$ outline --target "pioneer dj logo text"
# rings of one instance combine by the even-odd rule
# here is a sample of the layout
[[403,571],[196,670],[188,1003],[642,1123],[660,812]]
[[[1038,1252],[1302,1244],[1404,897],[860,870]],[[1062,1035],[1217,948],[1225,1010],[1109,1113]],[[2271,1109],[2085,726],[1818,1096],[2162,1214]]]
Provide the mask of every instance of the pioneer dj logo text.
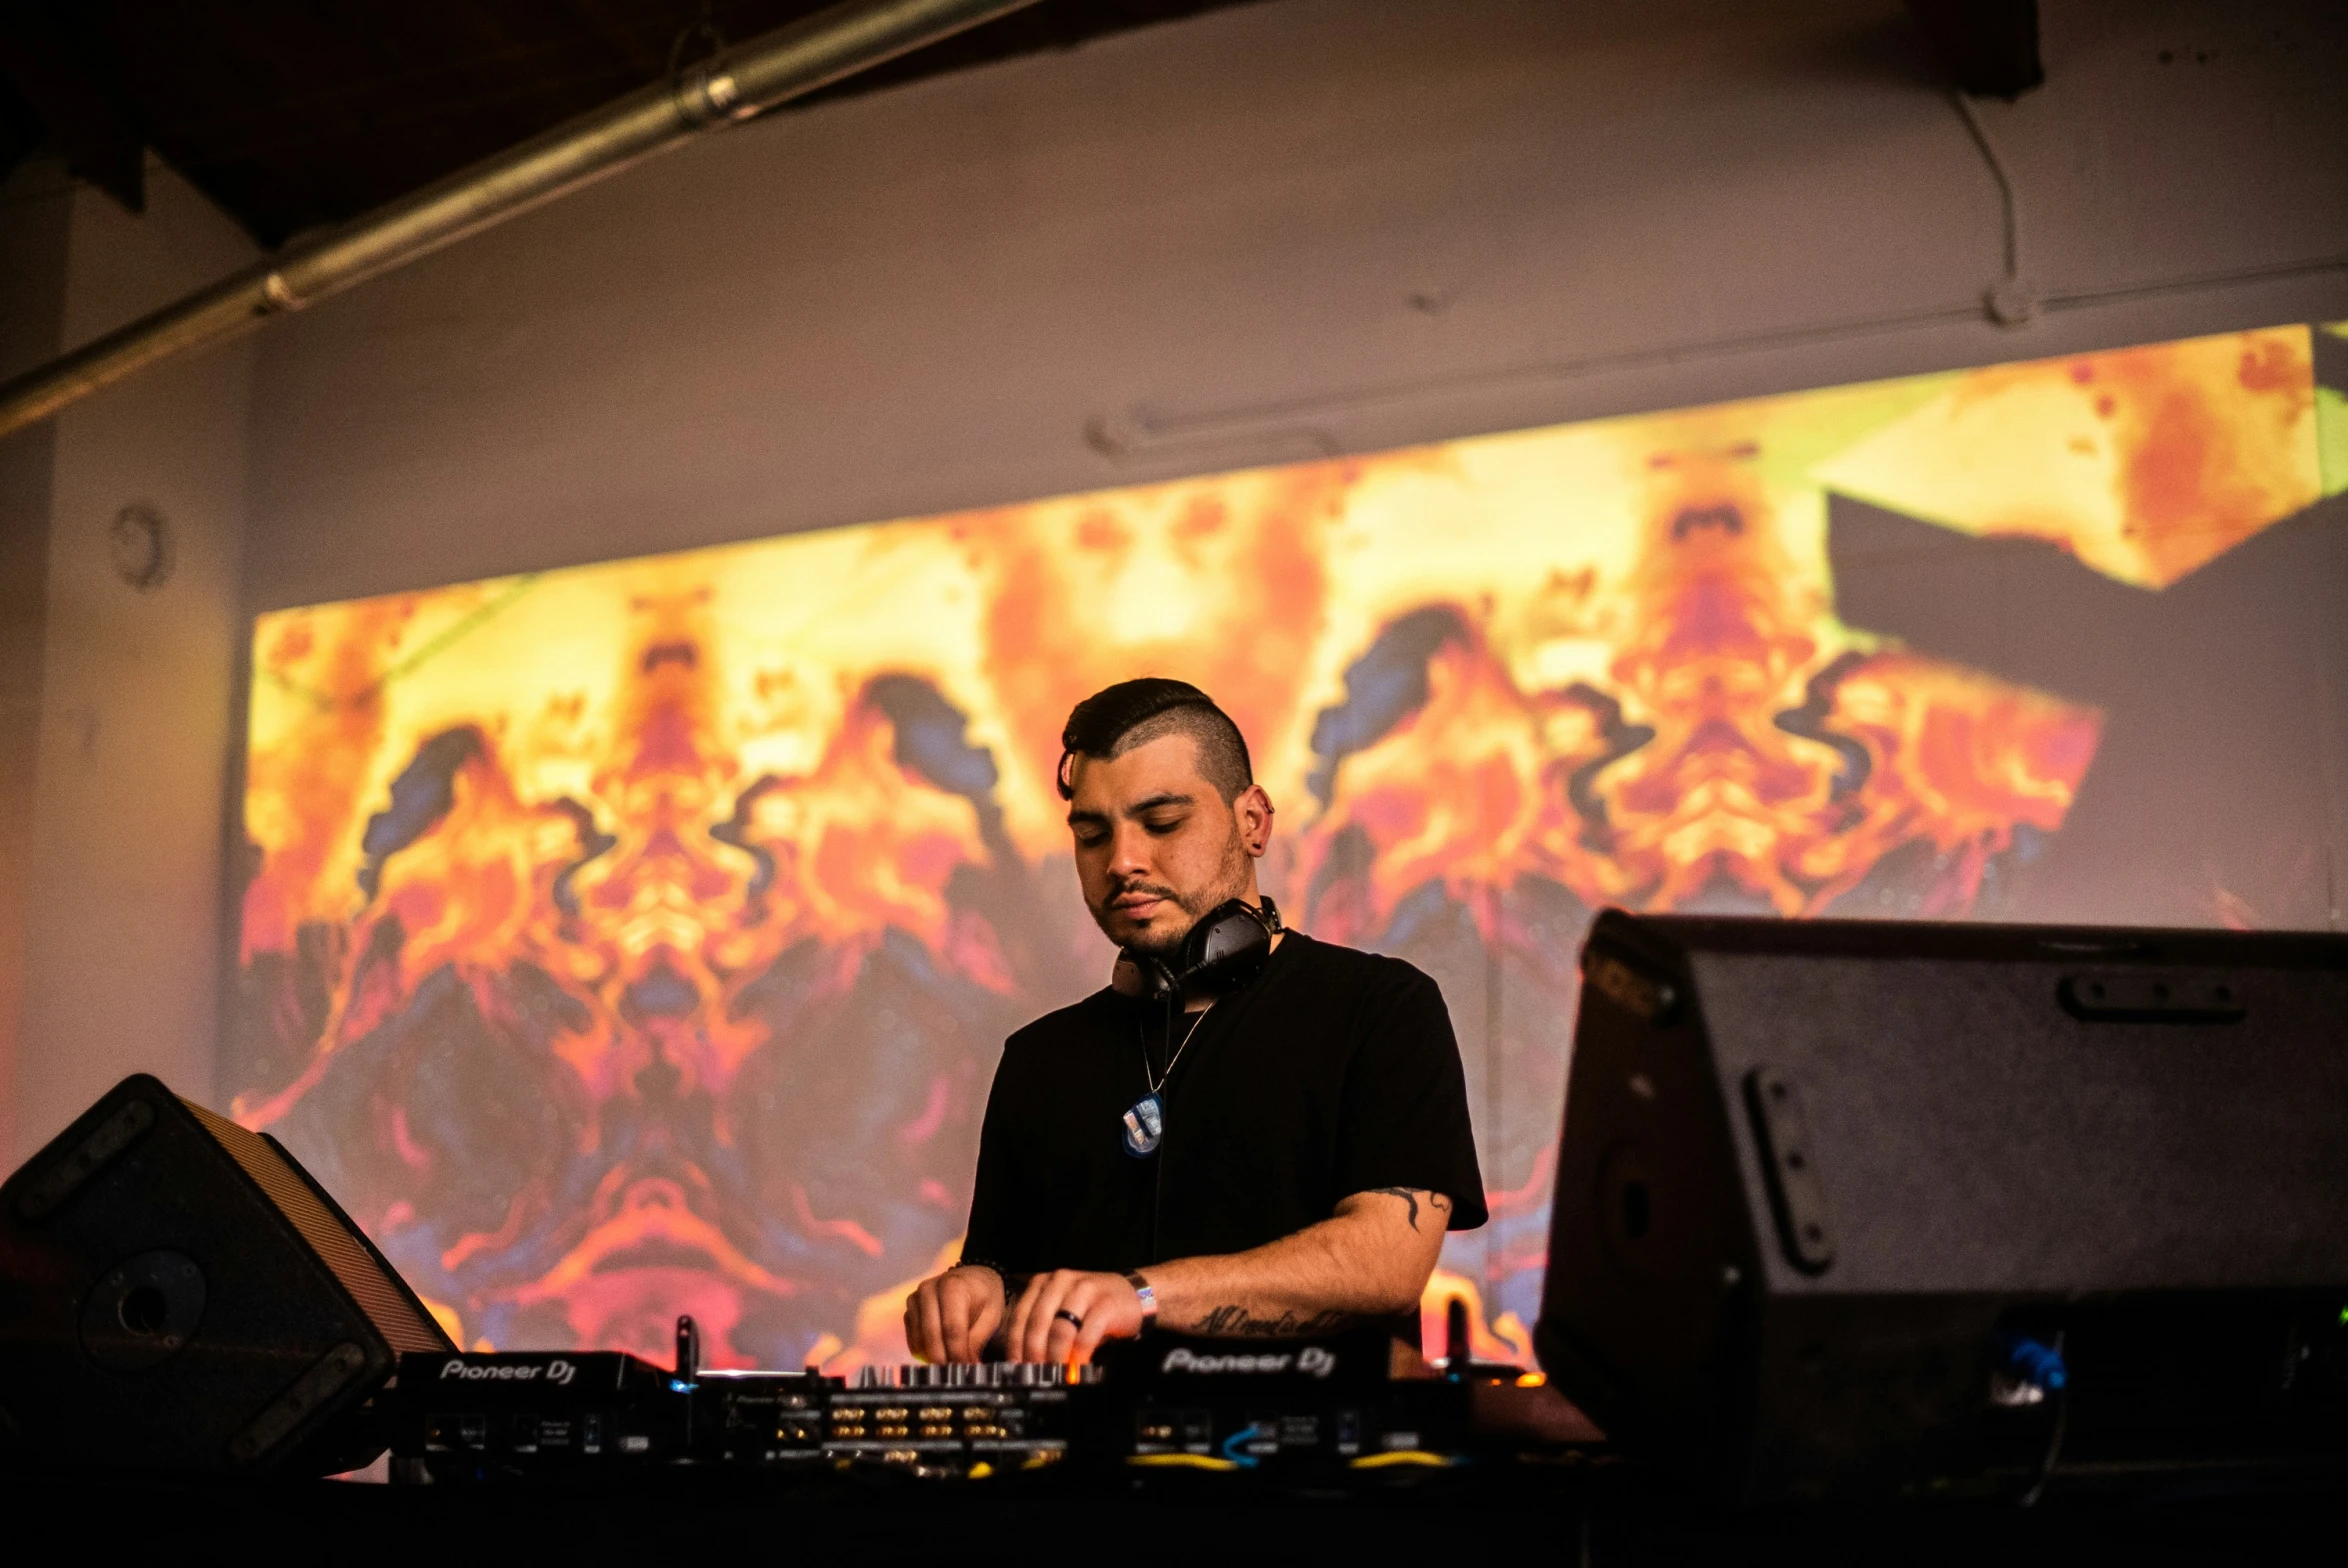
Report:
[[1185,1348],[1170,1350],[1161,1363],[1161,1373],[1226,1374],[1276,1374],[1290,1371],[1319,1378],[1327,1378],[1334,1370],[1338,1361],[1335,1353],[1321,1346],[1309,1346],[1296,1353],[1274,1353],[1196,1354]]
[[440,1376],[443,1380],[452,1378],[469,1381],[543,1381],[554,1386],[567,1385],[576,1376],[577,1366],[558,1356],[543,1364],[476,1363],[453,1357],[444,1364]]

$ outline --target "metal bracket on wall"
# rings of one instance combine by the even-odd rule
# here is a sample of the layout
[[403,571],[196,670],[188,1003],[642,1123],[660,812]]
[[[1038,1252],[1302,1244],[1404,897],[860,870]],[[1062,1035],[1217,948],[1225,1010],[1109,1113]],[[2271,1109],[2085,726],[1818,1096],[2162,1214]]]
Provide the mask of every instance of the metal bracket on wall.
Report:
[[1194,419],[1167,419],[1139,405],[1122,411],[1096,415],[1086,421],[1083,432],[1085,444],[1112,461],[1127,466],[1161,457],[1178,458],[1185,472],[1205,466],[1234,467],[1294,461],[1326,460],[1343,455],[1343,446],[1332,432],[1310,423],[1277,419],[1260,422],[1247,418],[1232,422],[1216,414]]

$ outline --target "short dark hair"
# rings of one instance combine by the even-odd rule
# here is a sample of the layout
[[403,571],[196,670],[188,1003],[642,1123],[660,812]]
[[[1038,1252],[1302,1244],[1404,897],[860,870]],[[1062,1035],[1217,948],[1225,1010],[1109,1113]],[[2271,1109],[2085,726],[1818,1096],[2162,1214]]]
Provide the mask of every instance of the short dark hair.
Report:
[[1056,774],[1060,797],[1072,800],[1071,767],[1076,755],[1106,760],[1170,733],[1188,734],[1196,744],[1200,771],[1228,804],[1254,783],[1248,749],[1238,726],[1199,688],[1177,680],[1149,676],[1112,685],[1077,703],[1062,730],[1063,754]]

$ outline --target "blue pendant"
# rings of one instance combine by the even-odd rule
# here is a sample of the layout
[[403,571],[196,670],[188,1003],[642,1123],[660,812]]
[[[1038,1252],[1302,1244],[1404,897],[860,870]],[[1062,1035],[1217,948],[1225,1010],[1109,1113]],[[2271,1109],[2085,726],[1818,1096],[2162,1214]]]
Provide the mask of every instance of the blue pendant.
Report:
[[1145,1095],[1122,1115],[1124,1151],[1132,1158],[1145,1158],[1154,1153],[1162,1140],[1164,1128],[1164,1107],[1160,1096],[1155,1092]]

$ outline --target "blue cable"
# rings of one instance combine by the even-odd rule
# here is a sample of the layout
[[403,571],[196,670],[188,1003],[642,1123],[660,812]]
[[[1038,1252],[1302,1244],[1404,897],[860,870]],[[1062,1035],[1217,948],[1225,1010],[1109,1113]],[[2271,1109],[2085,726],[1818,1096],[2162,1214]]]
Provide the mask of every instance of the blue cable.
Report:
[[2067,1366],[2060,1351],[2037,1340],[2018,1336],[2007,1336],[2004,1345],[2008,1369],[2021,1380],[2050,1394],[2061,1392],[2068,1384]]

